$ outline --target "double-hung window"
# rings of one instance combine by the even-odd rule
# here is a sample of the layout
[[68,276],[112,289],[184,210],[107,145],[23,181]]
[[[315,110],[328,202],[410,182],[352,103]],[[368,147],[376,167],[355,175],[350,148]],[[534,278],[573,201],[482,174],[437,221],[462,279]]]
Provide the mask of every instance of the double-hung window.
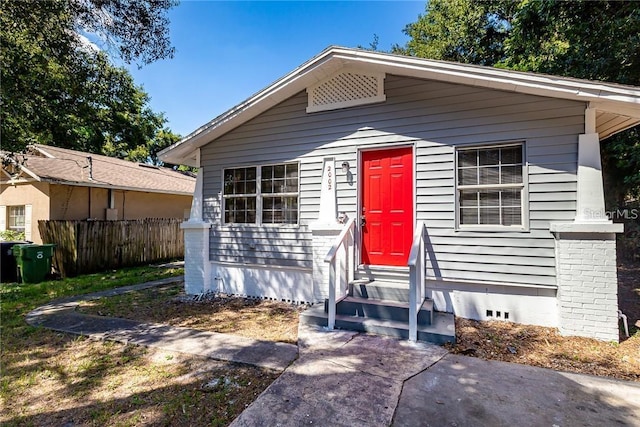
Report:
[[525,190],[524,181],[523,143],[486,147],[463,148],[457,149],[457,174],[458,224],[461,229],[467,226],[492,226],[516,228],[524,227],[523,203]]
[[224,179],[223,199],[224,203],[224,223],[229,224],[298,224],[299,176],[299,167],[298,163],[281,164],[224,169],[223,173]]
[[256,223],[257,201],[257,178],[256,167],[226,169],[224,172],[224,214],[225,223]]
[[8,229],[17,232],[25,232],[25,206],[24,205],[20,206],[8,206]]

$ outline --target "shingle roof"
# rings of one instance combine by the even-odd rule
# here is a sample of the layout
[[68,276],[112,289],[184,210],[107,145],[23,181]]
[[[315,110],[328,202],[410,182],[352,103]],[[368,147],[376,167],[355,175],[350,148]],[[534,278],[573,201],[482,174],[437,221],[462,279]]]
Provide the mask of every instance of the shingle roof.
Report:
[[31,154],[27,154],[24,169],[37,180],[75,185],[92,186],[97,187],[177,194],[193,194],[195,187],[195,178],[170,169],[94,154],[82,152],[50,146],[36,144],[32,146]]

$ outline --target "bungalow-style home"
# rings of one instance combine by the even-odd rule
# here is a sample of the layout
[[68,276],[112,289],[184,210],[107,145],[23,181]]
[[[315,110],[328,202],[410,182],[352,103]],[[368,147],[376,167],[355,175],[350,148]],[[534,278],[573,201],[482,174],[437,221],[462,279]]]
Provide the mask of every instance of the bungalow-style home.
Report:
[[0,179],[0,231],[9,230],[25,233],[26,240],[42,243],[38,229],[38,220],[124,220],[148,218],[183,218],[188,216],[195,184],[195,178],[170,169],[103,156],[50,146],[36,144],[29,147],[27,155],[19,155],[16,161],[3,167],[3,173]]
[[561,333],[618,341],[618,326],[615,236],[623,227],[610,221],[605,214],[599,145],[610,136],[640,123],[640,88],[336,47],[329,48],[261,91],[216,118],[161,153],[164,161],[200,167],[191,219],[184,223],[186,251],[186,292],[193,294],[210,291],[304,302],[327,302],[318,311],[324,325],[387,333],[390,325],[406,338],[440,341],[453,339],[453,315],[474,319],[495,319],[560,328]]

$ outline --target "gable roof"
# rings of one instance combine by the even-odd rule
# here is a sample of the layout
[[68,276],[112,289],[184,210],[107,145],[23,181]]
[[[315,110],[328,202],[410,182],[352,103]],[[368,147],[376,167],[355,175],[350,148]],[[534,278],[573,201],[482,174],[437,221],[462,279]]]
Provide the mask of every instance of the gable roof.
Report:
[[346,67],[410,77],[455,83],[471,86],[585,102],[596,111],[596,129],[602,139],[640,123],[640,88],[609,83],[500,69],[491,67],[449,62],[332,46],[261,91],[199,128],[180,141],[160,152],[158,157],[170,163],[198,166],[197,149],[299,92],[333,75]]
[[25,163],[21,168],[23,173],[27,175],[33,180],[60,184],[106,188],[181,195],[192,195],[195,188],[195,178],[170,169],[128,161],[106,156],[38,144],[30,145],[30,153],[24,156]]

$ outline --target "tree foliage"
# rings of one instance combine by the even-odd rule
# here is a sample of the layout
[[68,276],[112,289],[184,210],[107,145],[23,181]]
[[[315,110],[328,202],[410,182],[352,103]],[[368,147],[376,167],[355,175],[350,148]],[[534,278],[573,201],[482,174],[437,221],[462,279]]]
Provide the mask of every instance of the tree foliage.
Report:
[[[393,52],[416,56],[498,67],[634,85],[640,85],[640,3],[631,1],[571,1],[535,0],[516,2],[508,0],[483,1],[461,0],[430,0],[423,15],[419,16],[417,21],[406,26],[405,33],[412,38],[403,46],[394,46]],[[640,128],[636,127],[611,137],[602,143],[602,158],[610,206],[620,202],[629,194],[640,196]]]
[[0,88],[0,110],[2,150],[21,151],[28,143],[39,143],[97,153],[103,152],[103,147],[111,145],[129,150],[156,140],[166,122],[164,115],[153,112],[149,106],[149,96],[135,84],[128,70],[113,65],[107,53],[90,42],[86,35],[97,34],[107,50],[117,50],[123,60],[147,63],[157,59],[171,56],[173,52],[168,39],[168,23],[165,13],[174,3],[169,1],[65,0],[45,1],[4,1],[0,10],[0,68],[2,84]]
[[428,2],[425,14],[419,16],[417,21],[406,26],[404,32],[411,38],[404,47],[396,45],[391,49],[396,53],[426,58],[484,65],[494,65],[503,58],[503,45],[510,28],[509,23],[518,4],[512,1],[480,2],[464,0],[436,0]]
[[582,1],[560,2],[547,0],[523,2],[511,21],[511,30],[508,38],[505,42],[505,57],[499,65],[517,70],[530,71],[634,85],[640,84],[640,3],[619,1]]
[[123,143],[118,144],[110,142],[103,147],[103,153],[113,157],[117,157],[132,161],[152,164],[157,166],[161,166],[165,164],[158,158],[158,153],[162,150],[179,141],[182,138],[167,128],[163,128],[156,132],[152,139],[150,139],[144,143],[132,148]]
[[107,47],[118,51],[120,57],[127,63],[138,61],[145,65],[160,59],[173,57],[174,49],[171,45],[169,37],[169,22],[166,12],[178,3],[174,0],[70,0],[67,4],[72,15],[76,31],[85,32],[97,35]]

